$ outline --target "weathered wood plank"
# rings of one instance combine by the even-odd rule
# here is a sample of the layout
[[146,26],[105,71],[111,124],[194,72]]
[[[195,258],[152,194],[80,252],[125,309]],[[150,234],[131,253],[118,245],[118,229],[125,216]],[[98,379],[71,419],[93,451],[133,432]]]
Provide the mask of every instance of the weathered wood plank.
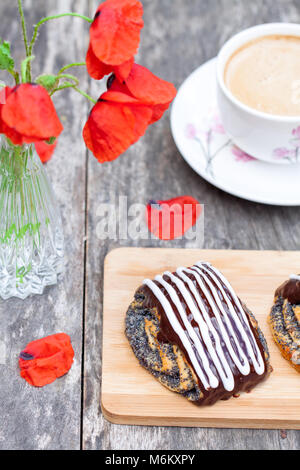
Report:
[[[49,289],[42,297],[34,297],[25,301],[11,300],[7,302],[0,301],[0,315],[1,319],[0,338],[1,361],[0,370],[1,375],[0,390],[0,449],[78,449],[80,444],[81,375],[83,290],[84,274],[85,190],[85,148],[80,135],[83,121],[87,112],[85,100],[75,93],[62,93],[55,98],[57,109],[65,127],[53,160],[47,166],[62,212],[66,242],[67,271],[63,281],[57,286]],[[75,351],[75,363],[67,376],[42,389],[34,389],[18,376],[18,354],[29,341],[61,331],[70,334]],[[48,24],[42,28],[35,52],[36,60],[34,67],[35,73],[58,71],[61,66],[84,57],[88,28],[83,20],[66,18]],[[30,28],[40,17],[59,12],[75,10],[85,13],[87,3],[83,1],[67,0],[63,2],[56,0],[26,0],[25,7]],[[17,1],[4,0],[0,5],[1,29],[0,36],[12,40],[14,52],[18,61],[23,57],[23,48],[20,36],[21,30],[16,9]],[[87,84],[87,76],[80,70],[84,88]]]
[[[286,439],[282,439],[280,431],[238,430],[209,430],[203,429],[136,427],[112,425],[103,419],[100,408],[101,380],[101,345],[103,262],[106,252],[119,245],[162,246],[166,247],[185,246],[184,242],[165,243],[146,241],[105,241],[97,239],[96,230],[99,219],[97,209],[101,203],[111,201],[117,195],[127,195],[129,204],[136,202],[144,203],[153,198],[164,199],[187,193],[205,203],[205,248],[265,249],[299,249],[300,231],[299,208],[269,207],[244,201],[224,193],[211,186],[195,174],[180,157],[170,134],[168,116],[151,128],[143,139],[123,157],[111,164],[100,166],[90,155],[88,174],[88,246],[85,314],[84,395],[83,446],[87,449],[291,449],[300,448],[300,432],[288,431]],[[188,74],[206,60],[214,56],[224,41],[234,33],[248,26],[264,22],[279,21],[299,21],[300,0],[251,0],[201,0],[173,1],[143,0],[145,11],[145,26],[139,60],[162,77],[174,81],[178,87]],[[90,0],[90,7],[94,10],[99,2]],[[95,84],[92,91],[98,91]]]

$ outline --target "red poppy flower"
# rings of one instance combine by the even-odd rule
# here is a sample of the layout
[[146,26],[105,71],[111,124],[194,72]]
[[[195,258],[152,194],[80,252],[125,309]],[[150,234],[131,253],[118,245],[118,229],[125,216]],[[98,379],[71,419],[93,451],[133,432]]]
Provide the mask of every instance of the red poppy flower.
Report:
[[136,53],[138,49],[140,40],[140,32],[144,25],[143,18],[143,8],[142,3],[137,0],[107,0],[99,6],[90,29],[90,44],[94,54],[97,59],[107,65],[117,66],[122,64],[132,58]]
[[74,351],[69,336],[64,333],[54,335],[34,341],[28,344],[25,349],[21,352],[19,360],[20,372],[21,377],[25,379],[29,384],[38,387],[42,387],[53,382],[58,378],[66,374],[70,369],[72,365],[74,356]]
[[113,67],[113,71],[118,80],[121,82],[125,81],[128,77],[129,76],[134,64],[134,57],[131,58],[118,66],[115,66]]
[[110,74],[112,71],[112,66],[108,65],[105,64],[96,57],[91,46],[92,45],[90,45],[87,52],[86,58],[86,62],[87,70],[89,74],[93,79],[98,80],[102,79],[104,76]]
[[142,104],[152,106],[153,114],[150,124],[152,124],[160,119],[168,108],[175,97],[177,93],[177,91],[173,84],[163,80],[153,74],[147,69],[137,64],[134,64],[128,78],[122,83],[117,79],[113,77],[109,81],[109,91],[119,92],[136,99]]
[[169,105],[175,97],[177,93],[176,89],[174,85],[156,76],[148,69],[138,64],[134,64],[128,77],[125,82],[129,92],[141,102],[145,104],[154,105]]
[[32,143],[40,141],[46,141],[53,137],[58,137],[62,131],[63,127],[58,117],[52,101],[48,93],[43,86],[33,84],[25,83],[15,87],[9,91],[6,99],[6,103],[1,107],[1,124],[2,132],[16,145],[21,145],[25,143]]
[[53,144],[49,144],[46,142],[41,141],[35,143],[35,147],[38,154],[42,162],[43,163],[44,163],[48,162],[51,158],[54,152],[57,145],[57,139]]
[[104,101],[108,101],[113,102],[117,104],[125,104],[123,103],[141,105],[146,106],[141,103],[135,98],[131,95],[120,91],[109,90],[101,95],[101,100]]
[[126,95],[133,97],[133,96],[126,85],[126,81],[121,81],[117,79],[115,75],[111,75],[108,79],[107,83],[107,87],[108,91],[119,92],[120,92]]
[[134,63],[134,56],[125,62],[120,65],[114,66],[108,65],[99,60],[95,55],[90,44],[86,57],[86,62],[87,70],[89,74],[93,79],[98,80],[102,79],[104,76],[109,74],[113,72],[117,77],[121,81],[127,79]]
[[184,196],[166,201],[151,201],[147,206],[147,214],[146,212],[147,223],[149,230],[152,233],[158,238],[162,240],[173,240],[176,238],[182,237],[191,227],[195,225],[201,213],[202,209],[198,201],[190,196]]
[[2,118],[2,111],[7,101],[7,99],[12,92],[13,92],[14,88],[6,87],[1,90],[0,95],[0,133],[6,134],[7,137],[16,145],[22,145],[23,141],[22,142],[22,137],[17,131],[13,129],[8,127],[5,123]]
[[156,106],[169,106],[177,94],[177,91],[173,84],[162,79],[156,76],[146,68],[138,64],[133,64],[131,71],[127,79],[122,82],[115,77],[109,78],[108,87],[109,91],[119,91],[130,96],[134,97],[142,103],[147,105]]
[[150,124],[153,124],[162,118],[162,117],[166,110],[167,111],[171,103],[170,101],[170,103],[154,105],[152,108],[153,110],[153,114],[152,119]]
[[[110,161],[115,159],[144,134],[148,126],[161,118],[163,114],[169,106],[176,93],[175,87],[171,84],[160,79],[152,74],[143,67],[141,69],[134,64],[127,80],[123,84],[113,75],[108,82],[108,91],[103,94],[98,102],[93,109],[83,132],[83,136],[87,146],[93,153],[100,162]],[[145,93],[142,92],[141,79],[143,73],[146,81],[149,78],[154,88],[151,93],[149,85],[144,81]],[[135,81],[137,84],[137,92],[134,88]],[[131,88],[131,91],[127,85],[128,80]]]
[[3,127],[3,122],[1,117],[2,113],[3,106],[5,105],[7,98],[8,97],[12,90],[12,88],[8,87],[4,87],[6,88],[2,88],[0,92],[0,133],[3,133],[4,131]]
[[144,134],[152,117],[152,110],[146,106],[126,103],[116,103],[108,101],[104,101],[101,99],[94,107],[84,128],[83,133],[83,137],[87,146],[101,163],[114,160],[124,152]]

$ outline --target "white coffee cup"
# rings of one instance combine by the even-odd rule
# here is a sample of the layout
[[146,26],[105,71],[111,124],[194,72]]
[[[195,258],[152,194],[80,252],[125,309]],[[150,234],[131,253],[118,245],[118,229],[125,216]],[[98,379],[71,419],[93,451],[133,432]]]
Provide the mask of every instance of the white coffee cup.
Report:
[[240,102],[231,92],[225,84],[224,74],[226,65],[234,52],[252,40],[265,36],[272,35],[300,36],[300,25],[288,23],[271,23],[257,26],[245,30],[231,38],[222,48],[218,56],[217,73],[218,103],[222,121],[225,129],[228,134],[237,146],[250,155],[260,160],[275,163],[293,163],[298,159],[288,157],[291,148],[295,148],[295,142],[299,137],[299,149],[300,147],[300,116],[281,116],[273,115],[258,111]]

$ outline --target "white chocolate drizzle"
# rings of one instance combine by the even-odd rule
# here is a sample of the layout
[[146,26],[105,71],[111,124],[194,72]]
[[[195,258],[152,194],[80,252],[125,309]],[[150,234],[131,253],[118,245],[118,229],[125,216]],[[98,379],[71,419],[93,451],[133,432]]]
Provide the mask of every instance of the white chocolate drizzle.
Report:
[[[257,375],[262,375],[265,371],[265,364],[256,340],[252,331],[246,314],[232,287],[222,274],[208,263],[197,263],[193,268],[178,268],[175,275],[167,271],[161,276],[157,276],[154,281],[147,279],[143,282],[152,292],[160,303],[172,328],[179,338],[186,351],[190,362],[199,380],[206,390],[218,388],[221,380],[225,390],[233,391],[235,387],[235,379],[233,371],[233,367],[237,368],[242,375],[247,376],[251,373],[251,363]],[[174,310],[175,306],[178,316]]]

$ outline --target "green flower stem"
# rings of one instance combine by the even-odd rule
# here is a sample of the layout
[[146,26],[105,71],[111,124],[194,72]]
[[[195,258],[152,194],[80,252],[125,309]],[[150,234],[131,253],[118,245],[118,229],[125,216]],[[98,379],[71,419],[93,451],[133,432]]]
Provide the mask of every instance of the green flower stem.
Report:
[[[7,70],[8,74],[9,72],[13,77],[15,81],[15,82],[17,86],[20,82],[20,77],[18,72],[14,70]],[[2,83],[1,86],[3,86]],[[4,86],[5,88],[5,85]]]
[[74,88],[75,85],[71,83],[64,83],[64,84],[54,89],[50,94],[50,96],[54,96],[52,95],[59,91],[69,88]]
[[76,91],[80,94],[86,98],[94,104],[98,103],[96,102],[98,101],[94,99],[89,95],[77,87],[75,87],[77,86],[73,87],[75,91]]
[[23,179],[26,168],[24,164],[24,156],[25,155],[20,152],[16,157],[16,174],[19,180],[20,195],[21,203],[21,212],[22,218],[24,214],[25,204],[24,199],[25,201],[24,194],[23,183],[22,179]]
[[76,86],[80,85],[79,84],[79,82],[78,78],[70,74],[60,74],[56,77],[59,79],[66,78],[66,79],[74,81]]
[[65,13],[51,16],[47,17],[44,18],[37,23],[35,27],[32,39],[29,46],[28,54],[31,55],[33,50],[34,45],[37,38],[39,28],[42,25],[46,22],[51,20],[58,19],[60,18],[69,16],[74,17],[78,17],[90,23],[90,25],[93,21],[92,19],[80,14],[71,12],[69,13]]
[[20,82],[20,80],[19,73],[17,71],[10,70],[8,71],[14,78],[17,86]]
[[68,88],[72,88],[73,89],[94,104],[98,103],[97,102],[97,101],[85,92],[77,87],[75,84],[70,83],[66,83],[56,88],[51,92],[50,96],[57,92]]
[[[86,21],[91,24],[94,20],[88,17],[77,13],[69,12],[70,13],[65,13],[46,17],[39,21],[35,26],[33,36],[31,41],[28,47],[28,51],[27,55],[30,56],[32,55],[34,46],[37,38],[39,29],[42,25],[48,21],[65,17],[77,17],[82,19]],[[30,79],[29,81],[31,81],[31,66],[29,61],[28,66],[28,75]]]
[[9,165],[11,166],[11,170],[8,169],[6,174],[10,176],[14,180],[14,184],[16,187],[20,194],[21,206],[21,217],[23,216],[25,208],[25,199],[22,180],[26,171],[28,154],[27,156],[28,150],[27,150],[20,146],[15,146],[7,141],[7,147],[9,152],[10,158]]
[[[23,36],[26,54],[26,57],[30,56],[29,51],[29,46],[27,30],[24,12],[22,4],[22,0],[18,0],[18,4],[21,21]],[[26,78],[28,82],[31,82],[31,72],[30,61],[27,65],[27,67]],[[15,75],[16,84],[19,84],[19,80],[17,80]]]
[[28,64],[30,64],[33,59],[34,61],[35,56],[29,56],[22,62],[21,67],[21,71],[22,83],[26,83],[27,81],[28,75]]
[[21,20],[23,36],[26,53],[26,57],[28,54],[28,39],[26,23],[24,13],[22,4],[22,0],[18,0],[18,6]]
[[[1,224],[0,243],[5,250],[5,244],[13,248],[16,253],[26,253],[27,246],[34,247],[39,250],[42,242],[41,231],[41,222],[46,216],[46,225],[49,215],[48,207],[46,202],[49,193],[47,187],[42,187],[45,181],[38,164],[33,161],[33,145],[15,146],[9,140],[3,137],[0,144],[0,212],[3,219]],[[18,255],[11,261],[15,268],[17,283],[22,283],[26,275],[32,269],[32,260],[23,258],[19,260]]]
[[59,71],[58,75],[60,75],[64,72],[70,68],[80,66],[86,66],[86,62],[81,62],[79,63],[80,62],[76,63],[69,64],[65,66]]

